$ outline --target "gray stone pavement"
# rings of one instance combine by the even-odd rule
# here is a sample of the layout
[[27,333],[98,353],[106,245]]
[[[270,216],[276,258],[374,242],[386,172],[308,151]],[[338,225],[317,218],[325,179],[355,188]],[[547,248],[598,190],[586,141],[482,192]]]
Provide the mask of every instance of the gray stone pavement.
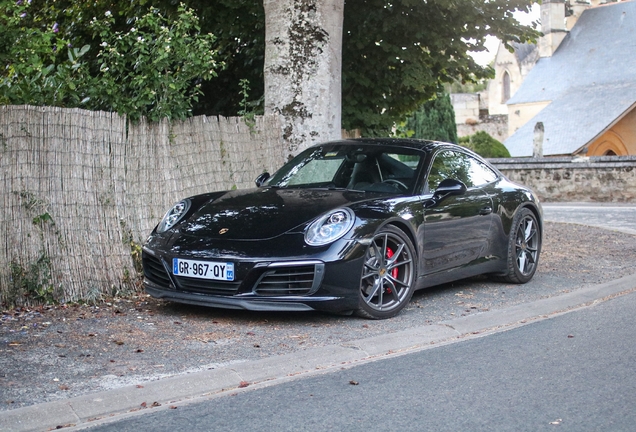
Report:
[[[33,431],[54,429],[61,426],[69,430],[77,430],[107,422],[115,417],[139,415],[150,410],[168,409],[225,392],[234,392],[241,388],[263,386],[350,366],[379,359],[498,332],[535,322],[574,309],[587,306],[612,297],[636,290],[636,273],[607,283],[587,287],[561,295],[518,305],[416,327],[390,334],[371,337],[345,343],[315,348],[284,355],[230,365],[216,369],[176,376],[139,385],[134,385],[97,393],[0,412],[0,431]],[[575,223],[597,223],[607,229],[632,230],[629,216],[619,224],[606,215],[608,210],[622,215],[628,206],[602,206],[606,212],[590,206],[584,218],[576,210],[589,205],[548,205],[545,212],[546,220]],[[557,220],[565,215],[569,215],[569,220]]]

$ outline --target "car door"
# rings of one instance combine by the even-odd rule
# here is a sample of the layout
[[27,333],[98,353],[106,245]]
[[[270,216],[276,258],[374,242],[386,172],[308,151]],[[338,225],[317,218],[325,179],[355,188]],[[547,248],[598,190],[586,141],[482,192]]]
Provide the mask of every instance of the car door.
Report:
[[[484,190],[483,186],[497,177],[493,171],[491,178],[484,174],[480,168],[480,162],[468,154],[453,150],[442,150],[435,155],[425,183],[424,200],[424,214],[423,223],[420,229],[424,274],[431,274],[467,265],[480,258],[488,243],[492,221],[493,204],[489,195]],[[467,188],[460,193],[435,194],[441,182],[448,179],[461,181]]]

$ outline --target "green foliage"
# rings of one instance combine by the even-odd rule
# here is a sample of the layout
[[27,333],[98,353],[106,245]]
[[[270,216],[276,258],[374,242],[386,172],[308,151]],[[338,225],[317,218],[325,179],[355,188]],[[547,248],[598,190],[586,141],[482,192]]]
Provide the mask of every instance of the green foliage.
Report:
[[143,115],[153,122],[165,118],[184,118],[191,115],[192,103],[197,101],[201,92],[199,80],[207,80],[217,75],[215,71],[220,65],[216,62],[213,47],[215,39],[212,34],[201,34],[199,20],[192,10],[181,4],[178,9],[177,19],[169,19],[160,13],[159,9],[153,7],[143,16],[131,20],[130,27],[121,32],[114,29],[115,20],[111,13],[106,13],[102,20],[91,20],[91,27],[102,42],[96,59],[99,67],[98,81],[94,87],[96,91],[92,96],[89,106],[95,109],[110,109],[127,115],[135,121]]
[[[468,51],[483,51],[486,35],[493,35],[506,42],[523,42],[538,37],[538,32],[517,22],[512,15],[513,10],[528,10],[531,0],[491,0],[487,2],[470,0],[358,0],[346,2],[344,13],[343,49],[342,124],[346,130],[360,129],[364,136],[387,135],[394,125],[434,96],[444,84],[456,81],[463,83],[478,82],[493,75],[493,68],[477,65]],[[193,114],[236,115],[248,103],[255,113],[262,113],[264,88],[263,69],[265,46],[265,19],[262,1],[250,0],[184,0],[187,6],[194,9],[200,18],[200,30],[188,32],[195,39],[210,32],[215,34],[216,65],[213,79],[204,79],[203,70],[172,85],[189,95]],[[148,15],[149,0],[96,2],[69,0],[40,0],[31,7],[29,31],[50,32],[55,22],[59,23],[58,32],[50,37],[61,44],[53,61],[40,61],[45,67],[51,64],[58,66],[66,62],[66,40],[75,47],[91,46],[91,50],[80,57],[72,81],[77,89],[64,90],[66,101],[55,103],[61,106],[75,106],[85,100],[88,90],[101,88],[100,69],[110,67],[119,58],[100,45],[105,40],[112,49],[116,41],[99,38],[91,26],[92,17],[104,17],[107,12],[111,12],[110,34],[125,36],[130,44],[137,40],[130,27],[140,31],[139,18]],[[181,69],[161,66],[157,71],[149,67],[150,73],[141,71],[149,64],[136,61],[137,53],[148,61],[160,56],[163,46],[144,36],[144,44],[117,46],[117,51],[126,57],[127,74],[120,82],[107,75],[103,85],[111,92],[103,97],[94,95],[81,106],[105,109],[120,88],[126,90],[121,99],[111,102],[122,109],[141,108],[158,114],[168,105],[161,97],[169,87],[167,70],[176,71]],[[148,20],[167,20],[173,29],[182,15],[175,0],[155,0],[151,4],[160,11]],[[17,39],[0,27],[0,52],[4,52],[3,46],[12,46]],[[188,104],[179,99],[174,105],[178,111],[173,117],[189,113]],[[241,79],[247,79],[250,84],[249,101],[242,92]],[[205,62],[205,58],[194,54],[198,46],[193,44],[189,58]],[[49,43],[43,39],[40,57],[51,52]],[[88,73],[95,81],[86,85],[81,78]],[[14,0],[0,0],[1,5],[14,7]],[[1,57],[5,64],[10,64],[15,55]]]
[[11,296],[8,300],[11,305],[22,298],[28,298],[37,303],[43,303],[50,304],[55,302],[54,288],[51,282],[51,263],[49,258],[43,251],[40,256],[34,261],[24,266],[16,261],[12,261],[10,265],[11,277],[12,286],[10,290]]
[[424,103],[418,110],[408,117],[405,127],[407,131],[413,131],[412,137],[414,138],[457,143],[457,129],[455,121],[455,114],[448,94],[443,93],[438,95],[433,99]]
[[[203,34],[197,15],[183,4],[170,8],[170,17],[156,8],[144,6],[145,2],[135,2],[133,6],[125,2],[102,4],[66,1],[45,0],[33,6],[29,1],[0,0],[0,59],[6,68],[0,74],[0,103],[79,107],[119,112],[136,121],[143,115],[153,122],[165,118],[183,118],[191,115],[193,105],[201,94],[201,83],[215,76],[222,63],[217,61],[213,34]],[[115,7],[115,13],[102,8]]]
[[142,255],[142,246],[134,239],[132,231],[122,218],[120,221],[120,227],[122,234],[122,238],[124,245],[130,247],[131,256],[133,267],[136,273],[134,277],[132,277],[128,269],[124,269],[124,283],[127,284],[140,285],[143,276]]
[[473,135],[460,138],[459,143],[485,158],[509,158],[510,154],[507,148],[502,143],[491,136],[487,132],[479,131]]
[[0,104],[22,104],[64,106],[79,106],[84,99],[85,88],[80,88],[77,84],[85,80],[88,73],[87,65],[82,57],[88,52],[89,46],[84,46],[80,49],[71,47],[69,41],[59,35],[59,24],[45,16],[32,16],[30,1],[20,1],[0,0],[0,61],[4,67],[0,74]]
[[237,114],[242,117],[245,123],[250,130],[251,135],[256,133],[256,123],[255,119],[257,107],[257,103],[249,101],[250,84],[248,79],[241,79],[239,83],[241,87],[240,94],[242,97],[240,104],[240,109]]
[[487,79],[483,79],[476,82],[462,82],[458,80],[455,80],[451,83],[444,85],[444,88],[447,93],[477,93],[482,91],[487,88]]

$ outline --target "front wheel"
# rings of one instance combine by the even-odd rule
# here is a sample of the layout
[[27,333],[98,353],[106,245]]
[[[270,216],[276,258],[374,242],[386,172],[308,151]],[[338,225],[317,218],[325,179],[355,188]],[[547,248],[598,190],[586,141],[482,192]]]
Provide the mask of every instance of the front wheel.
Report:
[[535,216],[531,210],[525,208],[520,210],[513,220],[509,239],[507,263],[507,273],[503,278],[505,281],[515,283],[525,283],[531,280],[537,269],[541,247],[541,229]]
[[404,232],[393,226],[386,226],[375,234],[366,252],[361,278],[359,293],[359,307],[355,313],[363,317],[373,319],[384,319],[392,317],[399,313],[409,302],[413,294],[416,277],[416,256],[412,242]]

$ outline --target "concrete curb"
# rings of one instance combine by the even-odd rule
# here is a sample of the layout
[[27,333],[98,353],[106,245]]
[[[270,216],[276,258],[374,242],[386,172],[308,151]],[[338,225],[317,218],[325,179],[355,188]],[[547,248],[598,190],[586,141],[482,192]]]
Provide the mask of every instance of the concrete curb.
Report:
[[236,364],[217,369],[176,376],[146,383],[141,386],[129,386],[102,392],[0,412],[0,431],[20,432],[49,430],[60,426],[81,428],[91,425],[94,421],[143,410],[142,403],[146,407],[184,403],[192,399],[208,396],[250,385],[285,379],[381,358],[386,356],[411,352],[480,335],[501,331],[608,299],[608,298],[636,290],[636,273],[607,283],[580,289],[569,293],[503,309],[490,311],[429,325],[409,329],[394,333],[357,340],[346,344],[327,346],[260,360]]

